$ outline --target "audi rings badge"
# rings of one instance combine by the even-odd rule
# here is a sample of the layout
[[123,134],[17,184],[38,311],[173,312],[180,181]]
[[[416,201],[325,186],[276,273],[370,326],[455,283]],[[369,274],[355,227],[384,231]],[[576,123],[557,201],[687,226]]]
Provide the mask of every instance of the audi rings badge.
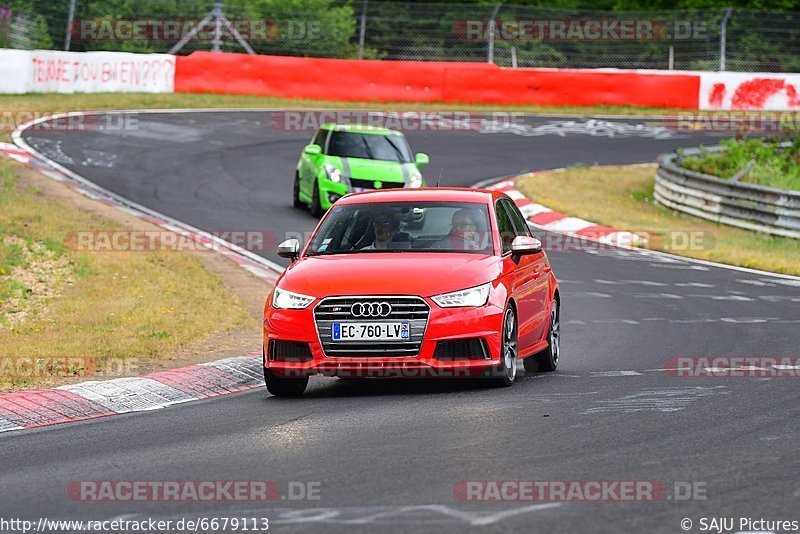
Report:
[[354,303],[351,307],[351,313],[354,317],[363,318],[384,318],[390,315],[393,307],[387,302],[366,302],[360,303]]

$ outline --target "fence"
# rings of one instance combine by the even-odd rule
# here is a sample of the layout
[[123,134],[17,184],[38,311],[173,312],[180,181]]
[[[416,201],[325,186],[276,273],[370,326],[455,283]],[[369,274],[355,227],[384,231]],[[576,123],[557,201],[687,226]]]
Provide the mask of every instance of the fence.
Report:
[[[680,167],[679,162],[682,156],[697,155],[700,149],[682,150],[682,155],[675,153],[660,155],[656,176],[654,194],[656,200],[664,206],[693,215],[725,224],[785,237],[800,238],[800,192],[782,190],[766,186],[738,182],[688,170]],[[706,151],[723,150],[727,147],[711,147],[701,149]]]
[[[494,62],[503,66],[570,68],[616,68],[785,72],[800,72],[800,12],[742,9],[703,9],[648,11],[615,11],[543,8],[506,4],[389,2],[385,0],[347,0],[283,1],[227,0],[224,4],[191,0],[54,0],[48,3],[31,0],[0,0],[10,7],[0,11],[0,45],[16,48],[52,48],[79,51],[99,50],[185,54],[195,50],[252,51],[259,54],[345,58],[368,58],[398,60]],[[192,29],[208,15],[208,24],[193,36]],[[192,37],[178,50],[173,50],[183,37]]]

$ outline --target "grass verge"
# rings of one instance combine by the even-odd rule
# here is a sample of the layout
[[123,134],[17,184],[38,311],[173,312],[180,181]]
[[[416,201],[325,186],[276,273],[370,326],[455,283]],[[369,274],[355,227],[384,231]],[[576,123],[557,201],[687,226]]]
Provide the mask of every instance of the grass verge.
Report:
[[[650,235],[650,248],[690,257],[779,273],[800,275],[800,240],[760,234],[708,221],[672,211],[655,203],[653,196],[655,165],[632,166],[573,167],[561,172],[546,172],[527,176],[519,180],[517,186],[529,199],[560,212],[612,227]],[[694,246],[684,246],[686,236],[695,236]]]
[[[33,94],[0,96],[0,112],[10,112],[13,117],[15,112],[41,113],[113,109],[181,109],[204,108],[269,108],[356,109],[433,111],[520,112],[548,114],[600,115],[649,115],[658,116],[677,113],[677,109],[621,106],[503,106],[483,104],[401,103],[357,102],[341,102],[268,97],[243,95],[189,94],[109,93],[89,94]],[[0,137],[7,141],[16,120],[5,119]]]
[[[258,322],[224,286],[221,276],[206,269],[197,254],[169,252],[77,252],[64,245],[66,234],[80,230],[107,231],[125,229],[123,225],[94,213],[87,212],[45,195],[18,173],[20,167],[0,158],[0,389],[13,389],[43,384],[94,369],[102,374],[146,361],[173,357],[176,351],[188,350],[216,335],[241,329],[257,330]],[[57,366],[65,359],[77,366],[68,370]],[[41,368],[33,369],[28,365],[32,357],[43,364]],[[48,363],[57,363],[55,372]]]

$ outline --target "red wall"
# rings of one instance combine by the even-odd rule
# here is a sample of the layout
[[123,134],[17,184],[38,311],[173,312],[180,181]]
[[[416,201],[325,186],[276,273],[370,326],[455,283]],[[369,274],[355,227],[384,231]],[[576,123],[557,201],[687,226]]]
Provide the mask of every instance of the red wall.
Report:
[[174,92],[266,95],[279,97],[326,100],[395,102],[423,102],[564,105],[622,105],[672,107],[697,109],[700,81],[699,76],[690,74],[663,74],[629,71],[509,69],[486,63],[460,63],[353,60],[306,58],[201,52],[197,52],[177,59]]

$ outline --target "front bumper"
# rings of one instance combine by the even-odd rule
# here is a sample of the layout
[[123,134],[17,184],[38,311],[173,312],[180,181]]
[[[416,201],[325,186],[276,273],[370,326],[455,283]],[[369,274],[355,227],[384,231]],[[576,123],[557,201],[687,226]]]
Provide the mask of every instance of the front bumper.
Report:
[[[307,343],[310,349],[310,360],[301,362],[274,361],[267,358],[265,365],[274,373],[281,376],[305,376],[316,374],[345,377],[470,377],[499,365],[500,361],[503,308],[491,302],[480,308],[440,308],[429,299],[424,299],[430,308],[427,324],[419,351],[416,355],[398,356],[383,356],[379,354],[362,353],[357,355],[329,355],[325,353],[315,324],[314,309],[319,300],[304,310],[279,310],[269,307],[265,316],[264,327],[265,346],[275,340]],[[463,360],[446,360],[435,357],[437,343],[465,339],[480,339],[486,349],[483,357]]]
[[[335,182],[325,177],[319,179],[320,203],[323,210],[329,209],[338,198],[355,191],[367,190],[374,189],[374,187],[367,187],[365,183],[371,180],[358,180],[358,183],[365,186],[356,188],[350,183],[350,178],[343,176],[343,181]],[[384,188],[391,189],[409,187],[404,182],[400,182],[376,180],[384,184]],[[422,185],[424,187],[424,181]]]

